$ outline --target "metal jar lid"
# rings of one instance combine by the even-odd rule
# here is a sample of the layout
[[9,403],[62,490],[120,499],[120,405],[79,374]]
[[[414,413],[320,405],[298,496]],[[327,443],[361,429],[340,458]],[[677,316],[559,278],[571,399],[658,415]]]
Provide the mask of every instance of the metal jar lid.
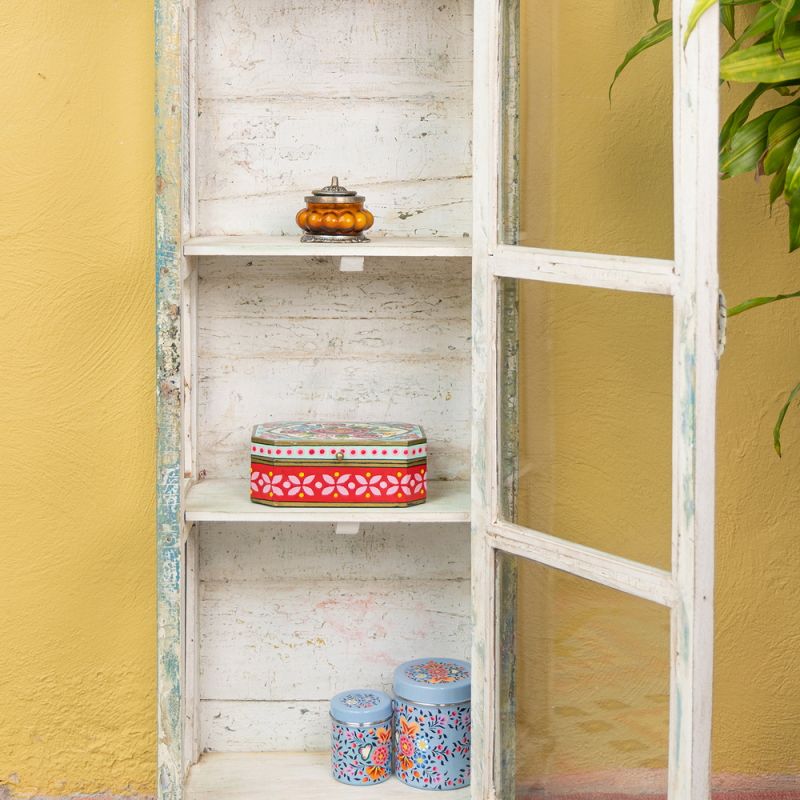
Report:
[[469,662],[455,659],[429,657],[416,659],[401,664],[394,672],[394,692],[397,697],[408,702],[434,706],[438,706],[469,702],[471,693],[471,671]]
[[393,707],[391,698],[383,691],[368,689],[354,689],[339,693],[332,698],[330,708],[330,715],[334,720],[347,725],[373,725],[386,722],[392,715]]
[[307,203],[353,203],[364,202],[365,197],[357,195],[355,191],[348,190],[344,187],[339,185],[339,180],[337,176],[332,176],[330,185],[319,189],[313,190],[311,195],[304,198]]

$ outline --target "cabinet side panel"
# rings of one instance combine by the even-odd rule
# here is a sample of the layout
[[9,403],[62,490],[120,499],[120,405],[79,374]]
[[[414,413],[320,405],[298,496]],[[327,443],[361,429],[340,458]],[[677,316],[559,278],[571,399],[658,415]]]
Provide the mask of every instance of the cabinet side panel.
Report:
[[181,672],[181,577],[182,565],[180,540],[181,424],[181,362],[180,315],[182,152],[184,36],[184,16],[180,0],[156,0],[155,12],[157,78],[156,95],[156,268],[158,461],[157,466],[157,545],[158,727],[158,792],[160,800],[181,800],[183,773],[182,755]]

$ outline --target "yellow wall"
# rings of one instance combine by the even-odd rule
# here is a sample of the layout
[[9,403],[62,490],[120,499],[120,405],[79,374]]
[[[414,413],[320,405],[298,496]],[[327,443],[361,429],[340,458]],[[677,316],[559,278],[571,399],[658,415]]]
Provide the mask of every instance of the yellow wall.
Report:
[[154,790],[155,579],[154,504],[153,127],[152,3],[141,0],[4,0],[0,25],[0,243],[0,344],[3,372],[0,382],[0,493],[3,509],[0,538],[3,574],[0,586],[0,785],[21,796],[100,792],[151,794]]
[[[0,785],[19,795],[154,791],[154,651],[152,195],[152,4],[141,0],[5,0],[0,28],[0,96],[6,114],[0,129],[0,239],[2,247],[0,330],[5,370],[0,391],[3,582],[0,592]],[[797,536],[800,415],[788,418],[782,463],[770,451],[769,432],[784,388],[797,379],[798,308],[788,303],[732,320],[720,384],[718,617],[714,767],[719,771],[791,772],[799,769],[794,743],[800,718],[800,674],[795,667],[800,613]],[[666,315],[657,301],[587,300],[567,294],[523,298],[527,410],[549,402],[545,426],[528,418],[522,456],[549,454],[557,464],[522,501],[546,522],[657,563],[664,555],[668,405],[664,381]],[[549,111],[525,117],[528,186],[538,186],[525,209],[525,232],[552,238],[546,243],[668,256],[670,233],[666,52],[650,54],[623,77],[610,108],[604,92],[620,52],[648,24],[646,0],[529,1],[527,39],[557,32],[570,47],[529,47],[532,68],[526,85]],[[548,717],[546,750],[567,730],[571,750],[628,766],[659,766],[660,719],[652,709],[637,735],[602,732],[596,721],[632,726],[641,718],[610,705],[588,721],[569,714],[597,688],[575,668],[589,639],[616,639],[625,653],[661,645],[660,623],[615,629],[614,604],[585,598],[565,584],[555,596],[573,629],[552,636],[554,657],[572,659],[550,687],[573,697],[559,706],[571,729]],[[724,184],[722,199],[722,283],[731,300],[798,288],[797,258],[787,256],[784,211],[767,216],[765,189],[744,178]],[[646,677],[626,695],[629,710],[647,696],[655,709],[663,700],[663,674],[648,652],[621,665],[630,672],[641,662]],[[598,758],[574,762],[564,746],[554,768],[589,768]],[[570,356],[583,358],[582,386],[564,365]],[[605,653],[605,675],[618,671],[621,663]],[[580,454],[581,468],[572,470],[568,455]],[[556,80],[557,92],[546,92],[545,78]]]
[[[520,520],[574,540],[663,567],[669,567],[670,394],[671,308],[668,300],[583,289],[528,286],[521,295],[521,368],[522,412]],[[719,390],[718,569],[714,736],[714,770],[727,773],[800,773],[796,733],[800,717],[800,671],[796,670],[800,608],[798,521],[800,517],[800,412],[787,417],[782,461],[771,450],[771,429],[785,393],[800,377],[797,343],[800,338],[800,306],[785,303],[731,319]],[[643,0],[523,0],[522,237],[525,244],[661,257],[672,255],[670,46],[646,54],[622,75],[609,105],[607,85],[623,53],[651,23],[651,4]],[[522,691],[517,733],[521,744],[520,775],[525,781],[608,769],[664,767],[666,752],[666,675],[666,620],[642,601],[625,600],[526,567],[521,574],[519,678]],[[788,256],[785,210],[768,215],[767,185],[744,177],[721,184],[721,284],[730,302],[800,288],[797,256]],[[723,88],[724,106],[731,107],[732,93]],[[536,587],[550,580],[549,594]]]

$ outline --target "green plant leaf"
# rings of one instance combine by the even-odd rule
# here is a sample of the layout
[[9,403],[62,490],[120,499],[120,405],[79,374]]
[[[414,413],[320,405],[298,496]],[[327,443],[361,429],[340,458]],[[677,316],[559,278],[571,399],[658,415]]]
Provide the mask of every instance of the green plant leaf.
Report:
[[800,78],[800,35],[786,35],[783,40],[783,53],[774,52],[772,42],[754,45],[744,50],[731,53],[723,57],[720,63],[720,78],[735,82],[754,82],[777,83]]
[[726,310],[726,317],[732,317],[744,312],[760,306],[788,299],[796,298],[800,298],[800,291],[787,294],[780,294],[776,296],[762,297],[752,298],[737,305]]
[[735,7],[732,5],[720,5],[720,16],[722,24],[725,28],[731,37],[735,39]]
[[779,457],[782,457],[781,446],[781,438],[782,426],[787,412],[792,402],[800,391],[800,383],[798,383],[791,391],[786,402],[779,413],[773,432],[773,441],[774,447]]
[[767,148],[763,160],[763,173],[772,175],[787,166],[793,150],[800,135],[800,108],[795,103],[780,109],[770,122],[768,129]]
[[788,162],[784,161],[783,165],[776,171],[770,183],[769,192],[769,197],[770,207],[772,207],[777,199],[782,193],[784,190],[786,175],[787,174]]
[[626,54],[622,62],[618,67],[609,88],[608,94],[610,100],[613,87],[617,79],[628,64],[641,53],[653,46],[665,40],[671,36],[672,32],[672,19],[662,21],[645,33],[642,37]]
[[772,4],[776,9],[776,13],[774,18],[773,41],[773,46],[776,51],[781,51],[782,42],[785,32],[787,19],[793,8],[794,4],[794,0],[772,0]]
[[756,169],[766,149],[769,124],[772,119],[777,113],[778,109],[774,109],[766,112],[748,122],[732,137],[729,149],[720,157],[720,170],[722,178],[728,178]]
[[653,14],[654,22],[658,24],[658,17],[660,6],[660,0],[652,0],[653,10]]
[[796,192],[789,200],[789,236],[790,242],[789,249],[791,253],[800,246],[800,192]]
[[773,87],[768,84],[759,84],[737,107],[728,117],[720,131],[719,142],[719,148],[721,152],[727,149],[730,145],[730,140],[747,120],[756,102],[760,96]]
[[788,163],[784,190],[787,200],[800,190],[800,140],[795,146]]
[[688,21],[683,43],[685,47],[687,41],[693,30],[694,30],[703,14],[715,4],[718,0],[697,0],[689,15]]

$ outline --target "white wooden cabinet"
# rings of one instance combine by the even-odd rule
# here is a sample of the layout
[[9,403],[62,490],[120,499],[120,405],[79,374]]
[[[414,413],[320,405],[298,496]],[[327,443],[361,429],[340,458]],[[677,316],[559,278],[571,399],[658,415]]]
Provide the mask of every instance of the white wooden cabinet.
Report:
[[[426,653],[472,658],[474,670],[473,797],[513,797],[513,783],[496,762],[500,708],[496,655],[506,611],[502,583],[495,580],[497,553],[512,552],[673,608],[673,719],[671,767],[673,800],[705,800],[707,789],[709,675],[697,657],[710,630],[710,548],[713,519],[713,379],[716,354],[715,169],[696,165],[713,150],[716,93],[714,25],[703,23],[686,50],[676,48],[676,242],[674,263],[532,250],[498,240],[499,207],[513,229],[513,181],[502,180],[503,127],[513,124],[513,78],[516,5],[510,0],[157,0],[157,279],[159,456],[158,475],[159,796],[164,799],[346,797],[361,791],[336,784],[327,773],[328,699],[337,691],[358,685],[387,688],[395,664]],[[640,565],[503,522],[497,479],[499,417],[513,412],[513,383],[498,375],[497,286],[503,276],[673,295],[676,303],[676,563],[671,573]],[[271,509],[248,502],[248,444],[251,425],[271,418],[351,418],[419,421],[430,438],[430,501],[419,507],[389,510]],[[334,174],[364,195],[377,220],[367,245],[302,245],[293,219],[306,194]],[[412,791],[392,781],[369,790],[377,798],[398,798]],[[697,207],[712,211],[700,232],[690,218]],[[690,0],[674,4],[685,21]]]

